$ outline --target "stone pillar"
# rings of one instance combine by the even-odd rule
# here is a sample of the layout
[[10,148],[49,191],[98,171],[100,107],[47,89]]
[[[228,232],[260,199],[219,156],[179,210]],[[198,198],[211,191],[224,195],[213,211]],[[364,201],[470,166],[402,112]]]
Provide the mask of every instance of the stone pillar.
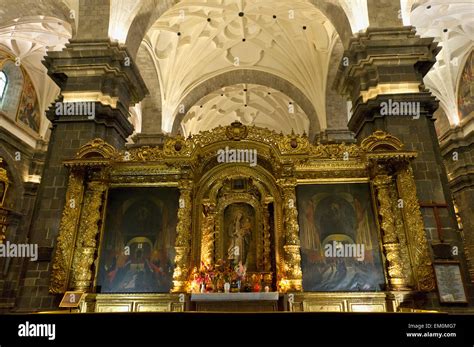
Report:
[[440,138],[442,152],[448,173],[450,187],[452,191],[462,226],[462,235],[463,245],[457,244],[458,248],[461,253],[463,249],[468,263],[468,271],[470,283],[474,283],[474,183],[474,130],[474,116],[466,120],[468,121],[463,120],[460,126],[450,130]]
[[190,264],[191,234],[192,193],[192,181],[186,180],[182,180],[179,184],[180,194],[178,214],[177,232],[175,244],[176,255],[175,256],[175,266],[173,276],[173,287],[172,292],[174,293],[187,291],[187,287]]
[[[347,64],[341,64],[336,81],[340,92],[350,97],[353,105],[352,116],[348,124],[350,130],[354,132],[359,142],[377,130],[382,130],[397,137],[405,145],[404,149],[418,152],[417,158],[411,163],[418,202],[429,204],[447,204],[449,213],[442,222],[443,230],[447,240],[454,242],[459,239],[455,222],[451,194],[433,122],[433,114],[438,107],[438,102],[424,86],[423,78],[436,61],[435,57],[440,49],[432,38],[422,38],[416,35],[415,29],[411,27],[372,27],[351,39],[344,56]],[[428,211],[423,209],[426,235],[430,242],[437,240],[437,236],[429,231],[437,229],[436,221],[427,215]],[[433,296],[433,305],[437,299]]]
[[[127,137],[131,135],[133,128],[128,119],[128,107],[142,100],[147,91],[144,83],[133,61],[128,54],[126,48],[116,43],[112,43],[107,39],[93,41],[73,40],[61,51],[48,52],[44,62],[50,76],[61,89],[61,94],[57,102],[48,110],[47,115],[52,124],[51,135],[33,217],[34,221],[30,229],[30,242],[36,243],[41,247],[55,247],[62,212],[66,202],[67,169],[63,165],[64,160],[74,158],[80,147],[96,138],[101,138],[119,149],[124,148]],[[48,285],[25,287],[18,303],[20,309],[57,309],[58,297],[55,303],[48,294]],[[67,108],[65,102],[87,102],[88,110],[93,110],[93,114],[79,111],[79,107]],[[27,264],[25,282],[32,283],[28,276],[37,264]],[[44,274],[49,277],[51,269],[46,267]],[[43,272],[39,276],[43,278]],[[32,303],[34,297],[36,302]],[[41,304],[37,305],[38,300]]]
[[300,243],[299,235],[298,212],[296,206],[296,195],[295,191],[296,183],[296,179],[287,179],[282,182],[282,185],[284,210],[284,230],[285,234],[283,247],[284,251],[284,277],[279,284],[282,291],[302,291],[302,273],[301,266]]

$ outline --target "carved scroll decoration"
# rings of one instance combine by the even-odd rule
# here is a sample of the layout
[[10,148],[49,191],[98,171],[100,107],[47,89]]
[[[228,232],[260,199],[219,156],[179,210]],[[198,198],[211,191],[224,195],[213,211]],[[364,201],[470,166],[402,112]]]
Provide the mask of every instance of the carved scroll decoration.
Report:
[[66,201],[62,215],[55,253],[52,265],[52,271],[49,291],[52,293],[64,293],[68,288],[69,274],[72,262],[77,229],[82,206],[84,171],[82,170],[72,169],[69,176],[68,185],[66,195]]
[[410,255],[415,279],[417,283],[417,289],[421,291],[432,291],[435,287],[435,283],[434,272],[428,248],[428,242],[426,236],[422,217],[416,191],[416,187],[411,166],[408,165],[398,172],[397,179],[397,185],[399,193],[404,205],[402,211],[407,229],[407,239],[410,251]]
[[74,290],[78,290],[88,292],[90,288],[93,279],[92,266],[95,259],[95,254],[97,254],[97,236],[100,232],[99,227],[99,223],[102,217],[101,212],[104,201],[104,193],[107,187],[103,182],[97,181],[93,181],[88,184],[84,197],[83,209],[80,220],[75,253],[72,266],[73,270],[73,284]]

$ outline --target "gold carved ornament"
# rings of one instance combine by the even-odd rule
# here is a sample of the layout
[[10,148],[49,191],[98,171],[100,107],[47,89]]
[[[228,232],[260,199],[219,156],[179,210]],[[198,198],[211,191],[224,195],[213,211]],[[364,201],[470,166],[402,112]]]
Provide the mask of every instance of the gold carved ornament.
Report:
[[[67,197],[83,195],[83,180],[75,177],[73,173],[76,168],[94,166],[111,166],[111,177],[118,182],[146,184],[157,180],[166,184],[177,182],[181,194],[177,225],[175,267],[173,275],[173,292],[186,292],[190,266],[192,262],[190,255],[191,248],[197,247],[201,250],[203,245],[193,245],[191,231],[193,217],[196,222],[201,216],[192,215],[193,180],[185,177],[196,177],[212,170],[211,160],[215,159],[215,148],[245,142],[245,146],[258,148],[263,167],[259,167],[262,181],[269,179],[280,188],[280,192],[270,194],[283,195],[276,205],[282,205],[282,211],[275,209],[275,250],[281,291],[302,291],[302,279],[298,219],[295,193],[296,179],[287,179],[285,175],[306,179],[323,178],[331,179],[337,175],[344,179],[362,178],[368,180],[367,167],[369,160],[378,161],[384,159],[405,160],[414,154],[410,152],[403,152],[401,142],[392,136],[379,131],[362,142],[361,146],[350,144],[326,145],[309,143],[307,137],[293,134],[284,135],[265,129],[234,124],[229,127],[219,127],[210,131],[206,131],[187,139],[179,136],[166,139],[162,147],[138,147],[119,152],[101,140],[96,140],[81,148],[79,155],[68,163],[72,168]],[[400,223],[388,218],[388,212],[393,209],[394,200],[393,186],[388,185],[380,195],[380,205],[384,207],[380,214],[388,221],[381,227],[387,235],[386,247],[390,254],[392,279],[400,279],[399,284],[410,279],[404,279],[407,262],[406,255],[410,254],[411,266],[420,288],[428,288],[430,273],[428,268],[429,256],[426,251],[413,252],[412,248],[424,243],[427,250],[422,221],[414,229],[411,222],[421,216],[416,217],[416,192],[408,210],[402,210],[407,241],[403,241],[402,227]],[[63,214],[53,268],[51,287],[52,292],[63,292],[68,284],[68,272],[71,266],[79,213],[66,205]],[[85,250],[86,256],[78,257],[73,270],[79,286],[84,287],[91,276],[90,269],[92,251],[97,245],[78,240],[76,252],[80,249]],[[212,217],[217,228],[212,212],[205,218],[204,229],[204,251],[211,254]],[[84,217],[91,227],[83,227],[80,232],[89,241],[96,231],[93,227],[98,219],[97,215],[85,213]],[[399,183],[405,179],[402,172],[397,178],[397,187],[401,198],[410,197],[408,185]],[[265,250],[270,242],[270,236],[265,234],[263,243]],[[198,204],[203,204],[204,192],[195,197]],[[235,167],[236,171],[241,169],[250,175],[256,172],[247,168]],[[220,174],[214,173],[216,179],[224,178]],[[269,263],[269,255],[265,255],[265,264]],[[390,247],[397,243],[398,251]],[[184,172],[191,168],[191,176]],[[95,194],[91,192],[88,199],[92,199]],[[418,264],[425,270],[416,270]],[[342,159],[348,154],[349,160]],[[387,242],[394,239],[398,242]],[[397,277],[401,271],[403,276]]]
[[66,195],[66,202],[63,210],[52,267],[51,281],[49,291],[54,294],[63,293],[68,290],[69,274],[73,258],[76,234],[82,205],[83,192],[84,170],[71,170],[69,177]]
[[397,174],[397,185],[399,193],[404,205],[402,211],[407,229],[407,241],[410,246],[410,253],[414,275],[417,285],[417,289],[421,291],[431,291],[435,289],[435,281],[434,272],[430,255],[422,217],[416,191],[416,187],[411,166],[406,166]]
[[188,292],[188,279],[190,263],[191,235],[192,187],[192,182],[187,180],[180,181],[180,193],[178,213],[177,232],[175,244],[176,255],[175,256],[175,266],[173,274],[173,285],[172,292]]
[[[96,253],[97,246],[90,240],[90,235],[95,233],[94,220],[99,220],[97,216],[100,205],[97,205],[97,196],[89,190],[87,196],[88,203],[83,205],[85,178],[89,168],[103,169],[107,167],[111,160],[117,156],[115,148],[101,139],[95,139],[80,148],[76,154],[76,158],[65,162],[66,166],[70,167],[69,177],[65,203],[61,219],[53,261],[49,291],[55,294],[64,293],[69,287],[71,274],[75,286],[84,288],[86,279],[89,274],[87,265]],[[77,241],[81,245],[89,245],[93,243],[93,247],[77,248]],[[91,184],[89,188],[95,189],[95,184]],[[84,256],[78,251],[83,250]],[[83,207],[85,211],[81,217]],[[85,224],[81,225],[83,220]],[[93,203],[94,207],[89,204]]]
[[94,181],[88,184],[84,197],[83,209],[80,220],[75,252],[72,265],[73,271],[73,284],[74,290],[78,290],[87,292],[91,285],[93,276],[91,267],[95,259],[95,255],[97,251],[97,244],[96,239],[99,232],[99,223],[102,217],[101,210],[104,200],[104,193],[107,187],[104,182]]
[[301,265],[300,244],[299,235],[298,212],[296,206],[296,197],[295,192],[296,180],[292,179],[286,179],[281,182],[283,191],[284,211],[285,245],[283,246],[284,250],[284,276],[279,282],[279,287],[283,292],[294,291],[302,291],[302,274]]
[[4,209],[3,206],[5,202],[8,189],[10,183],[8,177],[7,170],[2,167],[3,159],[4,158],[0,157],[0,245],[6,239],[6,235],[8,210]]
[[387,268],[389,285],[391,290],[402,289],[407,289],[405,276],[402,268],[404,268],[400,253],[400,245],[397,237],[393,207],[392,202],[392,198],[390,195],[390,185],[392,184],[392,180],[391,176],[385,175],[379,175],[374,178],[374,184],[376,188],[379,207],[378,211],[381,218],[381,228],[383,232],[382,240],[383,248],[388,264]]

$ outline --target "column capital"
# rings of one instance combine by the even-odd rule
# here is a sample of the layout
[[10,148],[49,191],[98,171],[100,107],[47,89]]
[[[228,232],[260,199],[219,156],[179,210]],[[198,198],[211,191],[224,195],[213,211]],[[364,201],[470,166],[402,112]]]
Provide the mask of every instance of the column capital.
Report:
[[354,105],[361,96],[364,102],[374,96],[385,92],[394,93],[397,89],[401,91],[411,89],[416,92],[417,86],[422,84],[423,77],[436,61],[436,56],[441,49],[433,38],[422,38],[416,35],[415,27],[369,28],[363,33],[358,34],[351,39],[347,49],[344,54],[335,82],[335,86],[341,94],[350,96]]
[[76,40],[72,39],[62,51],[49,51],[43,63],[48,70],[48,74],[61,89],[61,93],[65,97],[65,101],[100,101],[105,104],[109,104],[116,108],[120,105],[126,109],[142,100],[148,93],[146,85],[139,72],[138,68],[124,45],[106,39],[96,40]]

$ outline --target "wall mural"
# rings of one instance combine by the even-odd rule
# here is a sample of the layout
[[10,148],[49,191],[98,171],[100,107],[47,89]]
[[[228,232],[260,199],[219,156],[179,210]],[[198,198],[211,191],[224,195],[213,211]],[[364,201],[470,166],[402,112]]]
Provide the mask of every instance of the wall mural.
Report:
[[458,102],[459,116],[461,120],[465,118],[471,114],[474,110],[474,52],[471,52],[466,62],[461,75],[459,83],[458,98]]
[[17,115],[17,121],[22,122],[33,130],[39,133],[40,125],[40,113],[39,106],[35,90],[32,82],[28,75],[29,74],[24,73],[24,86]]
[[377,231],[372,207],[370,190],[368,184],[336,184],[334,185],[310,185],[298,186],[297,192],[300,232],[303,279],[303,287],[305,291],[376,291],[383,290],[384,282],[383,266],[381,260]]
[[113,293],[128,292],[132,293],[149,292],[169,292],[172,286],[172,277],[174,268],[175,244],[179,192],[177,188],[116,188],[109,191],[107,208],[101,252],[99,260],[100,266],[96,285],[101,287],[101,292]]

